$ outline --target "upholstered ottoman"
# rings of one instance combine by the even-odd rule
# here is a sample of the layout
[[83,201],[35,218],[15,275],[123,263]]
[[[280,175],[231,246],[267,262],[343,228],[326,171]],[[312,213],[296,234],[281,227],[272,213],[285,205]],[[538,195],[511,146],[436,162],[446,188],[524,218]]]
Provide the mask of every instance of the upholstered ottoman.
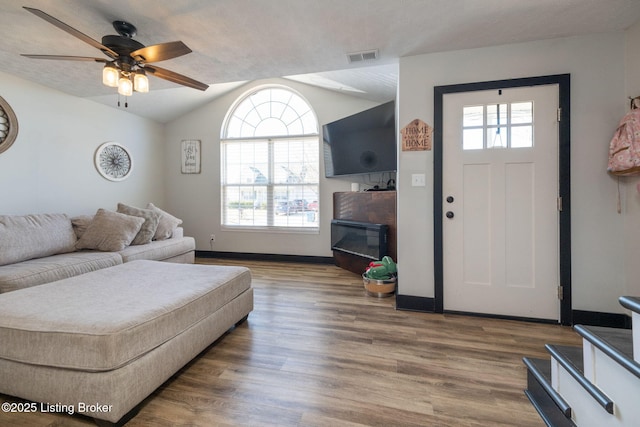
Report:
[[48,404],[70,405],[74,412],[112,422],[118,422],[159,386],[189,361],[233,326],[246,318],[253,308],[253,295],[250,271],[243,267],[179,264],[140,260],[99,270],[63,280],[0,295],[0,393]]

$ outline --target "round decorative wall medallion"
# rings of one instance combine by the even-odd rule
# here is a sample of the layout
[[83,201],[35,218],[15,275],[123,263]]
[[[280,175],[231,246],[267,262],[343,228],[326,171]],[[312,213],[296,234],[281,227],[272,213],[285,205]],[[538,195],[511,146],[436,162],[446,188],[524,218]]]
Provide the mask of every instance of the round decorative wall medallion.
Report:
[[18,126],[17,117],[7,102],[0,96],[0,153],[4,152],[12,145],[16,138],[18,133]]
[[120,144],[113,142],[107,142],[99,146],[94,158],[95,165],[99,173],[105,178],[112,181],[120,181],[126,179],[131,172],[133,165],[132,159],[125,147]]

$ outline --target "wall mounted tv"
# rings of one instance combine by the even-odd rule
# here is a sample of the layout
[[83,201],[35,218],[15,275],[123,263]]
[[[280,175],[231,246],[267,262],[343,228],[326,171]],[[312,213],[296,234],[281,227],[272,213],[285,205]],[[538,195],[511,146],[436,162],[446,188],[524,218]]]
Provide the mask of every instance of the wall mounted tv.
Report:
[[391,101],[386,103],[327,124],[323,125],[325,176],[330,177],[387,172],[394,172],[397,168],[397,151],[395,117],[395,102]]

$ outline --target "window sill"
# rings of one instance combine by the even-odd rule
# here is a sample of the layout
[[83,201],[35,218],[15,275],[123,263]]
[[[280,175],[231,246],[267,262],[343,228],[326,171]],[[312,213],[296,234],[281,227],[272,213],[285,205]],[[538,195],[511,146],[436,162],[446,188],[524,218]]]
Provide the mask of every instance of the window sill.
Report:
[[268,233],[289,234],[319,234],[319,227],[279,227],[257,226],[239,226],[221,225],[221,231],[246,232]]

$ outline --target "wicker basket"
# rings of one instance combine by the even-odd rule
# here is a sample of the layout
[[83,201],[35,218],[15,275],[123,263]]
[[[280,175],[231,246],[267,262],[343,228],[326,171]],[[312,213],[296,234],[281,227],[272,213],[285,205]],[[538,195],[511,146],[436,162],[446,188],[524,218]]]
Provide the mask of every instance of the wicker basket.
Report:
[[379,297],[388,297],[392,295],[395,291],[397,279],[394,277],[385,280],[371,279],[367,277],[363,274],[363,279],[364,287],[367,293],[372,296]]

